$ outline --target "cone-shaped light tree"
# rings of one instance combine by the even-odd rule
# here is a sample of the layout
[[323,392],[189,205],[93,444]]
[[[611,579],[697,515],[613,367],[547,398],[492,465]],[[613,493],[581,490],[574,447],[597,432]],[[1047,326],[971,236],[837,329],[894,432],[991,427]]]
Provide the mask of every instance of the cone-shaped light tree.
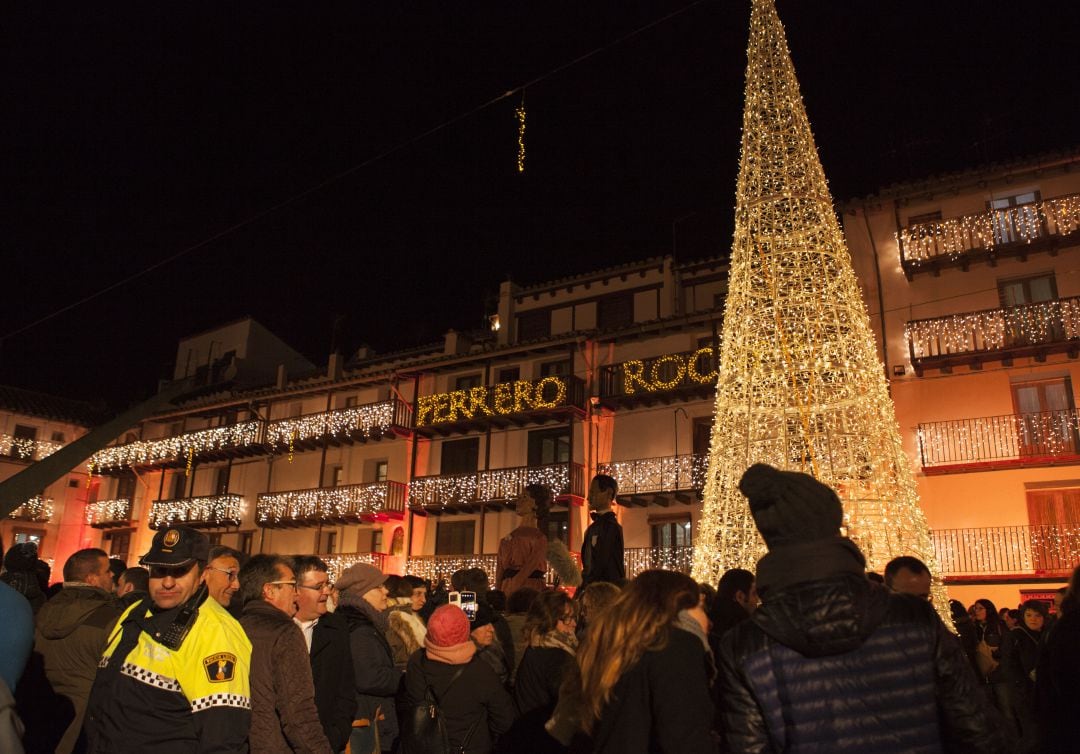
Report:
[[894,409],[867,315],[804,108],[784,32],[772,0],[753,0],[749,39],[740,166],[736,194],[735,227],[708,472],[704,493],[704,509],[695,540],[694,577],[714,585],[726,568],[753,568],[765,550],[737,484],[743,472],[755,461],[809,473],[835,489],[843,500],[845,532],[864,550],[870,568],[880,572],[891,558],[904,553],[919,557],[935,574],[934,597],[939,611],[949,612],[936,568],[929,530],[919,505],[910,462],[903,450]]

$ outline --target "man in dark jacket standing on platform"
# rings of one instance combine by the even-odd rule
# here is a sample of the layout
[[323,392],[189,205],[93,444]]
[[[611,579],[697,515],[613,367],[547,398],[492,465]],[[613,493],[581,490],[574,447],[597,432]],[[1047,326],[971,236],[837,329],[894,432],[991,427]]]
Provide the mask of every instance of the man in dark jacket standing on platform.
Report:
[[598,473],[591,481],[588,493],[588,501],[592,522],[585,532],[581,549],[582,569],[582,591],[590,582],[603,581],[621,584],[625,581],[624,545],[622,528],[611,508],[617,493],[617,481],[610,476]]
[[874,752],[1007,751],[991,719],[973,672],[960,647],[926,600],[892,592],[865,579],[865,559],[853,541],[839,535],[843,511],[837,494],[808,475],[757,464],[746,471],[739,485],[770,552],[757,563],[757,587],[763,603],[750,619],[731,629],[721,641],[720,667],[726,743],[730,752]]
[[314,690],[307,649],[300,628],[291,620],[296,611],[296,581],[290,564],[286,559],[271,555],[258,555],[251,558],[240,571],[241,595],[243,606],[240,622],[252,645],[251,668],[251,700],[252,710],[249,743],[252,752],[265,753],[309,752],[316,754],[330,754],[331,750],[318,719],[314,701]]

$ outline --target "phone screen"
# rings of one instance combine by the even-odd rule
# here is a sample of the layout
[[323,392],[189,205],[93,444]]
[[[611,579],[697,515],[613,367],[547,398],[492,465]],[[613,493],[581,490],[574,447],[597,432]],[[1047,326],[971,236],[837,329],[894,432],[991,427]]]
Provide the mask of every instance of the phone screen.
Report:
[[466,614],[470,621],[475,621],[478,604],[476,601],[476,593],[469,591],[462,591],[460,594],[460,607]]

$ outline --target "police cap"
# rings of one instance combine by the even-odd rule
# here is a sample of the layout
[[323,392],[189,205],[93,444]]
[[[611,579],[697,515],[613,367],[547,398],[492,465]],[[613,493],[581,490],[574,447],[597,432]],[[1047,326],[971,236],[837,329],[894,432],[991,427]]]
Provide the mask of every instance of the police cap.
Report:
[[195,561],[206,563],[209,552],[209,540],[205,535],[196,530],[186,526],[170,526],[159,530],[155,535],[150,550],[140,558],[139,563],[144,566],[158,566],[173,567],[187,565]]

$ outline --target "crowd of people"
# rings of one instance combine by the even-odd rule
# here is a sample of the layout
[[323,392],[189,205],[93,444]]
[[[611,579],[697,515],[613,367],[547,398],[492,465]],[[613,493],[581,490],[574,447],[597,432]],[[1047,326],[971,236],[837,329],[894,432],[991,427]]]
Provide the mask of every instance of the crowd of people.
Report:
[[982,598],[969,607],[952,602],[954,632],[945,626],[930,602],[932,576],[921,561],[906,555],[889,563],[883,575],[869,574],[858,546],[841,535],[842,509],[836,493],[807,475],[755,464],[739,484],[768,550],[754,571],[732,568],[711,586],[674,571],[648,570],[627,581],[622,573],[622,532],[609,509],[616,492],[614,479],[598,476],[589,488],[594,523],[584,535],[582,584],[574,591],[544,584],[547,545],[535,534],[551,495],[531,488],[518,503],[523,523],[502,542],[498,574],[468,568],[453,574],[449,585],[386,573],[364,562],[336,574],[317,556],[242,555],[183,525],[162,528],[136,568],[111,560],[102,549],[83,549],[66,560],[61,588],[50,588],[33,551],[11,548],[1,577],[0,750],[7,752],[298,752],[378,754],[575,752],[697,754],[728,752],[1072,752],[1080,725],[1080,566],[1060,595],[1053,618],[1044,602],[1028,601],[1013,612]]

